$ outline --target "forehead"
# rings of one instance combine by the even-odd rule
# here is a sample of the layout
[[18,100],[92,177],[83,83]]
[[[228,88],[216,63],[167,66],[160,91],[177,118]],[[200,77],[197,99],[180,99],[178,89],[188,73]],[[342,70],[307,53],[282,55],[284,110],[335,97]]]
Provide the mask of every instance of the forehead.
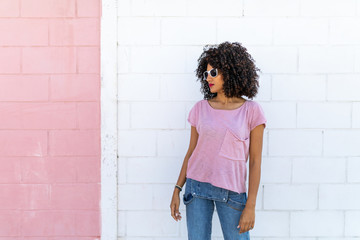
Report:
[[208,62],[207,66],[207,70],[209,70],[213,68]]

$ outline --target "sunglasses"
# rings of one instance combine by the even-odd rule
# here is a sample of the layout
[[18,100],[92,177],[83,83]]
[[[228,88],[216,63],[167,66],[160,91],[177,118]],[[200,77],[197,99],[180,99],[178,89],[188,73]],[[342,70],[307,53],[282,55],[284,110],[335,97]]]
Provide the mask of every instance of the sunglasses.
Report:
[[205,81],[207,78],[209,73],[211,77],[216,77],[218,74],[218,70],[215,68],[212,69],[208,71],[204,71],[203,76]]

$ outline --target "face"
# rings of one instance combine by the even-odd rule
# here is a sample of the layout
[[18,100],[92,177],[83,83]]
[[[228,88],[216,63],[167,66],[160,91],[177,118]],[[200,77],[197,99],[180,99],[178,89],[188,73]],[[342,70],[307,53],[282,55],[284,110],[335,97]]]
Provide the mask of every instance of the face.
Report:
[[[218,75],[216,77],[212,77],[211,74],[208,74],[206,81],[208,82],[210,88],[210,92],[213,93],[218,93],[222,91],[223,87],[223,82],[224,84],[223,77],[220,71],[218,69]],[[209,64],[207,66],[207,71],[209,71],[214,68]]]

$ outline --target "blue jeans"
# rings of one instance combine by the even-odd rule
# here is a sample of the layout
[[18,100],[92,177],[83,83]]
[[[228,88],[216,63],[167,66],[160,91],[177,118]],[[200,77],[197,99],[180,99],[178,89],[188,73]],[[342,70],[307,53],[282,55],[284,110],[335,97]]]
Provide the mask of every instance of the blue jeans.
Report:
[[249,231],[239,234],[240,229],[237,228],[243,210],[247,200],[246,192],[240,194],[236,192],[222,188],[214,186],[210,183],[202,182],[193,179],[187,178],[186,183],[185,191],[183,195],[183,201],[186,207],[186,218],[188,234],[188,240],[211,240],[212,224],[212,218],[214,210],[214,206],[215,204],[221,225],[222,233],[223,231],[224,240],[249,240],[250,236]]

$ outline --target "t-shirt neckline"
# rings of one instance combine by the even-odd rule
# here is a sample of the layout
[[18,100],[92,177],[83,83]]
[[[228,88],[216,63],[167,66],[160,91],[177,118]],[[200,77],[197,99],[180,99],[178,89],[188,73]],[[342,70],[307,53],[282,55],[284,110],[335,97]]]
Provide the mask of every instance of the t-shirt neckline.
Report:
[[212,109],[218,111],[235,111],[241,109],[248,101],[249,100],[245,100],[245,101],[240,107],[233,109],[219,109],[213,108],[210,104],[206,98],[205,100],[207,105]]

